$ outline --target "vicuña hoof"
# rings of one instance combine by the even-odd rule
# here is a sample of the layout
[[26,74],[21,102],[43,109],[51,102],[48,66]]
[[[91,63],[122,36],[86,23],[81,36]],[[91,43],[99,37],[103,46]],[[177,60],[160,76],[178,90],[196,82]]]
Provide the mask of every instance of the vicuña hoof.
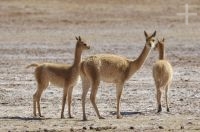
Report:
[[100,116],[99,119],[106,119],[104,117]]
[[65,118],[62,114],[61,119],[65,119]]
[[39,117],[43,118],[45,116],[39,115]]
[[118,119],[122,119],[124,117],[122,115],[118,115],[117,118]]
[[75,118],[73,116],[69,116],[70,119]]
[[170,108],[167,108],[167,112],[170,112],[169,109]]
[[157,113],[160,113],[162,110],[161,105],[159,105],[158,108]]
[[87,118],[83,118],[82,122],[83,121],[87,121]]

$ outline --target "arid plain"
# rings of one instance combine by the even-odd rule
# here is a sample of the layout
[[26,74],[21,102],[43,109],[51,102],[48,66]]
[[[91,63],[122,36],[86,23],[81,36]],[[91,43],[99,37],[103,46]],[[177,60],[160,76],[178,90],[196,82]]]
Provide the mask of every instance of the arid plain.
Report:
[[[1,0],[0,3],[0,106],[0,131],[160,131],[200,131],[200,24],[200,4],[199,0],[182,1],[176,0],[163,1],[157,0],[70,0]],[[41,111],[45,118],[33,117],[33,110],[32,101],[33,95],[36,89],[36,82],[33,74],[35,69],[26,69],[25,67],[31,63],[36,62],[44,62],[63,63],[72,64],[74,56],[75,37],[80,35],[91,48],[90,50],[84,52],[82,58],[99,53],[111,53],[125,56],[130,59],[136,59],[143,49],[145,42],[144,29],[149,33],[157,32],[156,38],[166,37],[166,52],[167,58],[172,64],[174,71],[173,82],[169,91],[169,99],[170,113],[166,112],[164,100],[163,101],[163,111],[159,114],[156,113],[155,87],[152,75],[152,68],[153,64],[158,58],[158,53],[152,50],[143,67],[126,82],[122,95],[121,104],[122,119],[116,119],[116,90],[114,85],[105,83],[101,83],[97,95],[97,105],[101,114],[105,119],[98,119],[92,106],[88,94],[86,102],[86,111],[89,121],[82,121],[81,95],[82,91],[81,80],[74,89],[73,94],[72,112],[75,118],[71,119],[60,119],[62,96],[62,89],[51,85],[42,95],[41,104]],[[185,12],[184,5],[188,3],[190,13],[197,13],[197,16],[189,16],[189,24],[185,26],[184,17],[176,14]],[[67,117],[67,106],[65,109],[65,117]]]

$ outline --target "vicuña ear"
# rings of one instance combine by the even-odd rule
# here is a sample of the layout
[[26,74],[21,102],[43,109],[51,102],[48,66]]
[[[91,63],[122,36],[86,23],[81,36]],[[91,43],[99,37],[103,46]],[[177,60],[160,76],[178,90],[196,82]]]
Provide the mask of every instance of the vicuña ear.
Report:
[[75,37],[77,41],[79,40],[78,37]]
[[144,31],[144,34],[147,39],[148,37],[148,33],[147,35],[146,31]]
[[155,30],[151,37],[155,37],[156,36],[156,32]]
[[79,39],[81,42],[81,37],[79,35]]

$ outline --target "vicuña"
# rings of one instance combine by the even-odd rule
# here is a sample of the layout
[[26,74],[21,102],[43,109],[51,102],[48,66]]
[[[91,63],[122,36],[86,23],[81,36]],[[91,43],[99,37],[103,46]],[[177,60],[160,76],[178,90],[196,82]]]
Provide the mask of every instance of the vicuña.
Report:
[[75,51],[74,61],[72,65],[63,64],[45,63],[39,64],[35,63],[28,66],[27,67],[27,68],[32,67],[36,67],[35,70],[35,76],[37,83],[37,89],[34,95],[33,96],[33,113],[35,117],[36,115],[36,105],[37,105],[39,116],[42,117],[42,115],[40,109],[40,100],[42,93],[49,85],[51,83],[58,86],[63,88],[63,94],[62,105],[61,118],[64,118],[64,110],[66,102],[66,98],[68,97],[68,114],[70,118],[72,118],[71,111],[71,101],[73,88],[76,84],[79,76],[80,68],[81,55],[83,50],[85,50],[90,49],[90,45],[89,47],[85,42],[82,41],[80,36],[75,38],[77,41]]
[[99,54],[91,56],[82,61],[81,65],[81,69],[80,76],[81,74],[83,92],[82,95],[82,102],[83,116],[83,120],[87,120],[85,112],[85,104],[86,96],[90,87],[91,87],[91,90],[90,99],[93,106],[99,119],[104,119],[101,115],[100,117],[99,111],[96,104],[96,96],[98,88],[100,81],[102,81],[110,83],[114,83],[116,86],[117,109],[117,118],[122,118],[121,114],[120,113],[120,100],[124,84],[135,72],[139,70],[144,63],[148,55],[151,50],[155,45],[155,40],[156,30],[152,35],[148,35],[144,30],[144,33],[146,38],[146,42],[144,48],[139,56],[136,60],[131,60],[124,57],[112,54]]
[[159,54],[159,59],[153,66],[153,76],[155,83],[156,87],[156,91],[157,95],[156,94],[157,102],[157,112],[161,112],[162,111],[161,104],[161,98],[162,90],[166,91],[165,92],[165,94],[166,108],[169,113],[168,100],[167,93],[172,81],[173,71],[171,64],[165,59],[165,54],[164,41],[164,37],[160,42],[158,39],[158,42],[155,47],[155,50],[158,50]]

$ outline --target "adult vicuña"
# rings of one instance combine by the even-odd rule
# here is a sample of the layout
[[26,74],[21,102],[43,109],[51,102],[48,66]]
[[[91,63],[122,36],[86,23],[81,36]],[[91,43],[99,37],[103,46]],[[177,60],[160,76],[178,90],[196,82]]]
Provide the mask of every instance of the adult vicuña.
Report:
[[36,67],[35,72],[35,77],[38,85],[37,90],[33,96],[33,113],[35,117],[36,115],[36,106],[37,104],[39,116],[42,117],[40,109],[40,100],[42,92],[48,87],[50,83],[51,83],[60,87],[63,87],[63,94],[62,105],[61,118],[64,118],[64,111],[66,100],[67,95],[68,97],[68,114],[70,118],[72,118],[71,111],[71,100],[73,87],[75,86],[79,75],[80,69],[80,64],[82,51],[91,48],[86,43],[82,41],[80,35],[78,38],[76,37],[77,42],[76,45],[74,60],[73,64],[72,65],[62,64],[45,63],[39,64],[32,64],[26,67],[28,68],[33,66]]
[[159,54],[159,59],[153,66],[153,77],[155,82],[157,95],[157,105],[158,109],[157,112],[161,112],[162,111],[161,104],[161,98],[162,90],[165,90],[165,99],[167,107],[167,111],[169,112],[168,102],[167,97],[168,88],[170,87],[172,79],[173,71],[171,64],[166,60],[165,59],[165,54],[164,41],[164,37],[163,40],[159,41],[158,39],[158,42],[155,47],[155,50],[158,50]]
[[94,108],[99,119],[105,119],[101,116],[100,116],[98,108],[97,108],[95,100],[96,100],[96,96],[98,88],[100,81],[117,84],[116,85],[117,109],[117,118],[122,118],[122,117],[120,113],[120,100],[123,88],[125,81],[129,79],[135,72],[139,70],[145,61],[150,51],[155,44],[155,40],[156,30],[152,35],[148,35],[144,30],[144,32],[146,39],[146,43],[142,52],[139,57],[135,60],[131,60],[124,57],[112,54],[99,54],[91,56],[82,61],[81,65],[81,69],[80,73],[82,80],[83,89],[82,98],[83,119],[83,120],[87,120],[85,112],[85,100],[90,86],[92,86],[91,90],[90,99]]

